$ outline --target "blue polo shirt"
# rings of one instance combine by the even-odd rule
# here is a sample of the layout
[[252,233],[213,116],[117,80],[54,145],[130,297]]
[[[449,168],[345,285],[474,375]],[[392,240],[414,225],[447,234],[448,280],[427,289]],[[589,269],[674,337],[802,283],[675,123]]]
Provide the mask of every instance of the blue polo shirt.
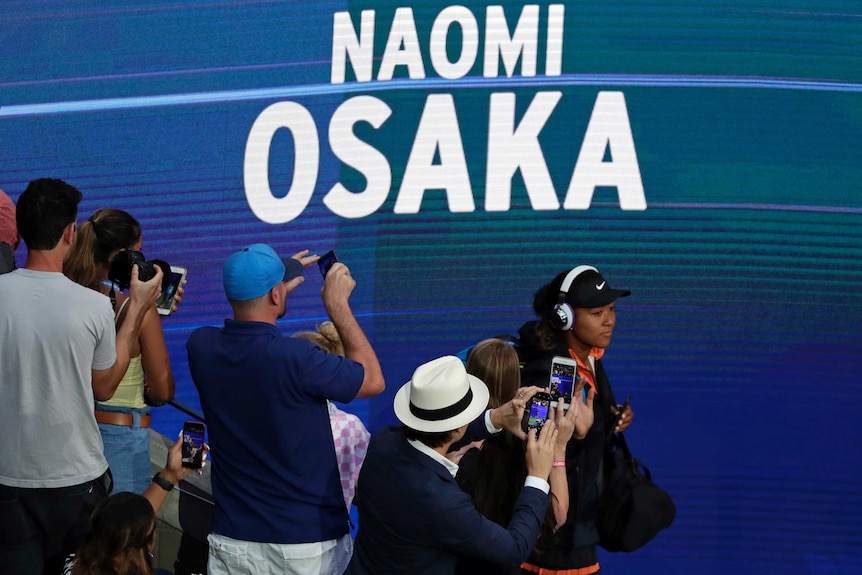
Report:
[[212,461],[212,486],[216,504],[212,528],[215,533],[239,540],[273,543],[303,543],[330,540],[348,533],[348,517],[343,498],[326,401],[330,399],[345,403],[356,397],[364,378],[364,369],[361,364],[346,358],[326,353],[306,340],[284,337],[276,326],[267,323],[226,320],[223,328],[205,327],[194,330],[187,343],[190,372],[199,393],[208,429]]

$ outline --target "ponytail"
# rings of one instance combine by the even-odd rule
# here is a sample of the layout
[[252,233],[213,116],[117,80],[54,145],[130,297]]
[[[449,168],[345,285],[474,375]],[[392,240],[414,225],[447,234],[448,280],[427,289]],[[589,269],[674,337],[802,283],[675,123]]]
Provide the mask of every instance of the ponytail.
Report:
[[81,285],[95,290],[99,290],[101,279],[93,256],[97,239],[93,224],[90,220],[84,222],[78,227],[75,241],[63,264],[63,273],[71,280]]
[[127,212],[115,209],[101,209],[94,212],[91,217],[78,228],[76,240],[64,263],[63,270],[65,275],[77,283],[98,291],[111,260],[118,251],[131,248],[141,238],[141,229],[139,223]]

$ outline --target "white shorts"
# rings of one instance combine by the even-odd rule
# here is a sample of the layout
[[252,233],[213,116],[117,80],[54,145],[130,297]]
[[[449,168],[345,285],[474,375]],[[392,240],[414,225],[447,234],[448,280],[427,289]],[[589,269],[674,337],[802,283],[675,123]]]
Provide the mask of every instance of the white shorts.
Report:
[[349,533],[341,538],[320,542],[297,544],[282,544],[242,541],[212,533],[208,537],[209,546],[208,575],[342,575],[346,569],[352,554],[353,542]]

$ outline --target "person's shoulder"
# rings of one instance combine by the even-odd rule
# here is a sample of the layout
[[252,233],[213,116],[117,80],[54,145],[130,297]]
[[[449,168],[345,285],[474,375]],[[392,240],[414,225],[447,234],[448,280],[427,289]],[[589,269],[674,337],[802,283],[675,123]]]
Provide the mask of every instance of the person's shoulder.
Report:
[[107,296],[98,291],[79,284],[64,276],[62,276],[56,279],[59,283],[59,291],[66,294],[69,298],[77,301],[80,306],[92,306],[92,308],[100,312],[107,311],[113,320],[113,310],[111,309],[110,300]]
[[186,346],[188,350],[192,350],[198,348],[205,350],[209,348],[213,338],[217,335],[220,330],[218,327],[208,325],[199,327],[193,330],[186,342]]
[[399,427],[390,425],[382,427],[375,431],[373,434],[374,439],[378,442],[392,442],[400,439],[405,440],[403,433]]
[[371,445],[376,450],[391,452],[400,451],[406,451],[405,447],[410,447],[400,427],[394,426],[386,426],[375,431],[371,436]]
[[193,339],[198,339],[202,338],[211,337],[216,334],[220,331],[219,327],[209,325],[205,325],[197,328],[193,330],[189,337],[189,340]]

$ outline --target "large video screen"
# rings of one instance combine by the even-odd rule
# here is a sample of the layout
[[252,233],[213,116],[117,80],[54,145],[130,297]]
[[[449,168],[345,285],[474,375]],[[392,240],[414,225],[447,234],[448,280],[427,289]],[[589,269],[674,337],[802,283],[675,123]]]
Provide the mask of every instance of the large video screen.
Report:
[[[181,310],[163,320],[180,402],[199,407],[185,352],[185,339],[200,325],[219,325],[231,313],[221,286],[221,266],[232,250],[266,241],[284,255],[335,250],[358,282],[350,303],[378,354],[388,383],[384,395],[347,405],[373,430],[395,422],[391,398],[419,364],[497,334],[513,334],[531,318],[533,294],[558,273],[582,264],[596,265],[613,286],[633,291],[618,303],[615,337],[603,360],[617,397],[631,396],[636,417],[627,441],[677,503],[676,523],[636,554],[601,554],[603,572],[648,574],[741,573],[833,574],[862,572],[862,497],[858,495],[862,352],[862,15],[858,1],[771,1],[518,3],[219,1],[4,2],[0,71],[0,185],[14,200],[35,177],[60,177],[82,190],[81,220],[100,207],[129,210],[143,225],[144,254],[189,268]],[[309,267],[279,326],[288,335],[325,320],[318,271]],[[186,415],[167,407],[154,410],[155,429],[174,437]]]

